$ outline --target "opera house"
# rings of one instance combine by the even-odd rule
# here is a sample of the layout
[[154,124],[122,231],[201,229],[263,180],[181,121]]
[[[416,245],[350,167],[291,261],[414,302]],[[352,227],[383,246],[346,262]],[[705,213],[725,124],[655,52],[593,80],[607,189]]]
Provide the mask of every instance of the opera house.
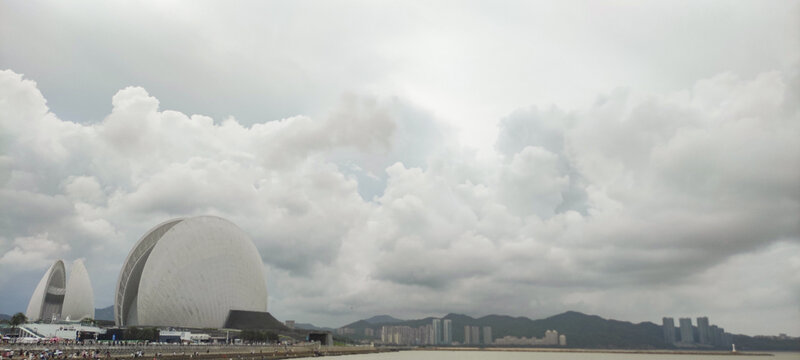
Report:
[[257,249],[246,233],[230,221],[215,216],[200,216],[174,219],[162,223],[149,230],[135,245],[126,258],[117,281],[114,308],[114,315],[117,326],[167,326],[197,328],[238,328],[234,323],[237,319],[252,319],[267,316],[267,291],[262,261]]
[[75,260],[72,265],[69,280],[67,282],[65,266],[63,260],[57,260],[46,272],[36,287],[27,307],[26,314],[29,321],[35,321],[70,320],[75,321],[87,318],[94,318],[94,299],[90,279],[82,260]]

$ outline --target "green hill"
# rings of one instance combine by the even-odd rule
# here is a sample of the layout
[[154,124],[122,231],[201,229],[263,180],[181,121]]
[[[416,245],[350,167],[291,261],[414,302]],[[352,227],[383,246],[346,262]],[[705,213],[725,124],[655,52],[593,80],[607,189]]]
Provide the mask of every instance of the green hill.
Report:
[[[662,326],[649,322],[636,323],[607,319],[594,315],[588,315],[573,310],[543,319],[533,320],[526,317],[514,317],[502,315],[490,315],[475,319],[466,315],[451,313],[442,318],[452,320],[454,342],[464,342],[464,326],[491,326],[494,340],[505,336],[528,337],[543,337],[546,330],[555,330],[567,336],[567,347],[574,348],[620,349],[665,349],[674,347],[663,342]],[[363,320],[349,324],[343,327],[353,329],[354,333],[349,336],[355,339],[371,339],[380,338],[380,330],[382,326],[404,326],[415,327],[431,324],[433,317],[421,319],[382,323],[378,322],[374,323]],[[800,342],[795,339],[782,340],[736,335],[734,340],[740,350],[800,350]],[[370,338],[364,335],[366,327],[373,329],[375,336]]]
[[568,343],[571,347],[588,348],[605,348],[646,349],[665,348],[666,345],[663,340],[663,333],[661,327],[650,322],[635,323],[604,319],[598,316],[582,314],[578,312],[571,311],[533,322],[541,328],[555,329],[562,334],[567,334]]

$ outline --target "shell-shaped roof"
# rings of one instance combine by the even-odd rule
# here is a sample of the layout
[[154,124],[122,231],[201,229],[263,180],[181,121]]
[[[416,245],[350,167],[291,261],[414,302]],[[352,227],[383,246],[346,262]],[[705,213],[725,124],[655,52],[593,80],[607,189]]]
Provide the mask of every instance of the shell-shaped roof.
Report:
[[146,233],[134,246],[127,257],[120,272],[116,288],[114,309],[115,323],[120,326],[129,324],[128,318],[136,318],[135,313],[137,307],[135,303],[138,291],[140,278],[142,270],[152,249],[161,237],[173,226],[179,222],[185,220],[182,218],[169,220],[157,225]]
[[157,226],[143,236],[128,256],[120,276],[115,304],[115,317],[119,326],[147,325],[156,326],[175,326],[201,328],[222,328],[230,310],[267,311],[267,293],[262,260],[255,246],[246,233],[229,221],[215,216],[200,216],[189,218],[171,220]]
[[79,259],[73,262],[65,292],[61,318],[71,320],[81,320],[87,318],[94,318],[94,298],[90,278],[83,261]]
[[26,312],[26,316],[29,321],[50,320],[54,315],[59,319],[61,313],[66,284],[66,273],[64,264],[62,260],[57,260],[46,272],[35,289],[29,302]]

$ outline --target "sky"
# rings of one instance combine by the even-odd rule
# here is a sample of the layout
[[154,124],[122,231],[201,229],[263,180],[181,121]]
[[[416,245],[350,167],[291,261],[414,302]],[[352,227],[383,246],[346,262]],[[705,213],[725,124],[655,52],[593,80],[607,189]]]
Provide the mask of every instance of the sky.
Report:
[[93,285],[96,307],[111,306],[119,270],[132,245],[152,227],[170,218],[208,214],[228,218],[251,236],[263,260],[269,295],[269,311],[277,318],[334,327],[382,313],[405,319],[460,313],[475,316],[495,314],[541,318],[572,310],[633,322],[701,316],[733,333],[800,336],[800,81],[800,1],[295,1],[291,2],[121,1],[7,1],[0,2],[0,313],[23,312],[38,280],[56,259],[84,259]]

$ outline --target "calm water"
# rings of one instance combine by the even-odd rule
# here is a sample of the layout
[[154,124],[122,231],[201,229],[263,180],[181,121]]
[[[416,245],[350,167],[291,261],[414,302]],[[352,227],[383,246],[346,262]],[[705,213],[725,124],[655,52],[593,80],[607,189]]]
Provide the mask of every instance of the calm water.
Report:
[[485,351],[404,351],[400,352],[341,356],[333,358],[339,360],[478,360],[487,359],[510,360],[587,360],[591,359],[604,360],[616,359],[631,360],[641,359],[648,360],[688,360],[693,359],[708,360],[800,360],[800,353],[776,353],[772,356],[756,356],[696,355],[658,354],[631,354],[609,353],[563,353],[541,352],[507,352]]

